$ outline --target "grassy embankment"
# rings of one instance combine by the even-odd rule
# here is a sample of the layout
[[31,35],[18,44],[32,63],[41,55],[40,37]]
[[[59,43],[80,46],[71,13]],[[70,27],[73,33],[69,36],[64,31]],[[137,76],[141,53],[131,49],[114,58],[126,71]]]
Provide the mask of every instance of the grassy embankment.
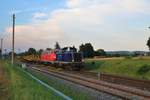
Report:
[[102,72],[106,73],[119,75],[126,76],[134,78],[146,79],[150,80],[150,58],[148,57],[131,58],[129,57],[130,58],[118,59],[98,59],[94,60],[93,58],[93,60],[89,59],[91,60],[86,60],[86,69],[90,71],[98,72]]
[[52,91],[47,89],[28,76],[28,75],[21,71],[22,69],[21,70],[18,66],[16,69],[16,66],[12,67],[9,62],[0,61],[0,77],[1,75],[0,84],[0,100],[9,100],[7,99],[16,100],[61,100],[63,99],[52,92]]
[[10,86],[10,82],[8,72],[4,67],[2,64],[1,60],[0,63],[0,100],[6,100],[4,99],[8,100],[10,98],[9,94],[10,92],[9,93],[9,88],[8,87]]

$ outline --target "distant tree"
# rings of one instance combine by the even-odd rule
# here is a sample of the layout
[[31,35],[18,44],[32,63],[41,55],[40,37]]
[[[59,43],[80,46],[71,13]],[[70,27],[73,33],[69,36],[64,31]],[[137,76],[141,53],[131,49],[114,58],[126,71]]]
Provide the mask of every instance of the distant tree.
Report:
[[82,52],[86,51],[85,50],[85,45],[83,44],[82,43],[79,47],[79,51]]
[[68,47],[66,47],[62,48],[63,51],[67,51],[68,49]]
[[8,55],[11,56],[12,54],[12,52],[9,52]]
[[53,50],[50,48],[46,48],[46,50]]
[[55,49],[61,49],[61,48],[58,42],[56,42],[55,47]]
[[88,57],[93,57],[94,55],[94,49],[92,45],[90,44],[92,43],[86,43],[85,45],[87,56]]
[[29,55],[28,52],[29,51],[25,51],[23,54],[24,56]]
[[147,42],[147,45],[150,51],[150,36]]
[[95,51],[95,56],[106,56],[106,51],[105,53],[104,49],[99,49]]
[[36,49],[32,48],[29,48],[28,50],[28,54],[31,55],[35,55],[36,53]]
[[92,43],[87,43],[84,45],[83,43],[79,48],[80,50],[78,51],[83,52],[84,57],[91,58],[89,57],[94,57],[94,49],[92,45],[90,44]]
[[[10,52],[9,51],[8,56],[12,56],[12,52]],[[16,56],[17,55],[14,51],[14,56]]]
[[74,46],[69,48],[71,49],[70,50],[74,52],[77,52],[77,48]]
[[75,52],[77,52],[77,48],[76,50],[75,46],[71,46],[73,47],[65,47],[61,49],[64,51],[65,51],[69,50]]
[[36,52],[38,53],[36,54],[41,55],[44,50],[42,49],[41,49]]

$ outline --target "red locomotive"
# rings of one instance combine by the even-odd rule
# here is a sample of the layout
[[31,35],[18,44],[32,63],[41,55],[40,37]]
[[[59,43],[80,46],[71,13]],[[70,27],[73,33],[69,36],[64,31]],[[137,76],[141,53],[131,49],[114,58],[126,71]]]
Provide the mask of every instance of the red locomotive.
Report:
[[56,61],[56,53],[53,51],[44,51],[41,55],[41,61],[47,62],[48,61]]

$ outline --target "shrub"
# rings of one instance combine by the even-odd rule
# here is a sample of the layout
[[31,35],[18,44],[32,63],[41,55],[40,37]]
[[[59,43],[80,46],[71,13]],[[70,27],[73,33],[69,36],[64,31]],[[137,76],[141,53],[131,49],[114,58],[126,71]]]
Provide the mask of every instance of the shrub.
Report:
[[132,59],[132,56],[125,56],[125,59]]
[[148,72],[149,70],[150,72],[150,65],[144,65],[136,72],[139,74],[144,74]]
[[95,62],[93,61],[90,63],[93,65],[95,65]]

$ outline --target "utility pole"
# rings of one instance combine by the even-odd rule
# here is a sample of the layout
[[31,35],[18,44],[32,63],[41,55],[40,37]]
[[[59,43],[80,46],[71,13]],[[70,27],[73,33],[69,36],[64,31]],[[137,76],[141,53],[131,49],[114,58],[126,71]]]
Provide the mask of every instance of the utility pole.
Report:
[[15,14],[13,14],[13,25],[12,38],[12,66],[14,63],[14,44],[15,40],[14,42],[15,35],[14,37],[15,33]]
[[1,60],[3,57],[3,38],[1,38]]

